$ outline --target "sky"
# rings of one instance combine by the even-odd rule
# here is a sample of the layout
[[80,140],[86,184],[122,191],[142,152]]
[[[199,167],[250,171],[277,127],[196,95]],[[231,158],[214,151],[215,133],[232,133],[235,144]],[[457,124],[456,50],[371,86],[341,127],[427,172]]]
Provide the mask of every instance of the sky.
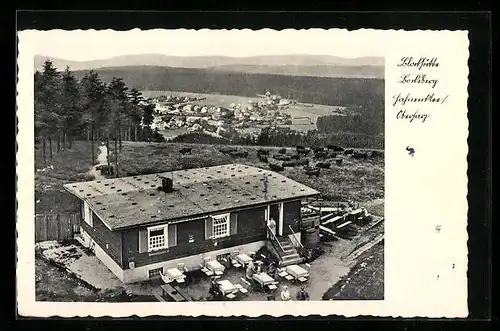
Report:
[[279,55],[294,54],[327,55],[351,58],[367,56],[384,56],[387,31],[365,30],[350,31],[338,29],[325,30],[321,29],[297,30],[290,29],[278,31],[268,29],[253,31],[248,29],[242,30],[187,30],[183,29],[173,30],[153,30],[143,31],[136,29],[131,31],[95,30],[76,30],[72,31],[56,30],[42,31],[28,30],[19,32],[19,40],[29,39],[34,54],[42,55],[76,61],[84,61],[102,59],[123,55],[140,54],[161,54],[173,56],[193,56],[216,55],[239,57],[261,55]]

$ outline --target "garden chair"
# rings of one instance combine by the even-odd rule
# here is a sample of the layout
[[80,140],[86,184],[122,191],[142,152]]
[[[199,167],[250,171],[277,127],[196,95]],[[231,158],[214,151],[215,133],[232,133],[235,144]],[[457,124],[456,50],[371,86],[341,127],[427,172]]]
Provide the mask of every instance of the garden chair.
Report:
[[235,284],[235,287],[243,294],[248,294],[249,290],[250,286],[251,288],[251,283],[250,283],[242,277],[240,278],[241,282],[237,284]]
[[177,266],[178,270],[182,272],[180,273],[184,273],[188,272],[188,268],[186,267],[184,263],[178,263]]
[[201,270],[203,273],[210,277],[214,275],[214,274],[210,269],[206,267],[206,264],[212,259],[209,257],[205,257],[202,264],[200,264]]

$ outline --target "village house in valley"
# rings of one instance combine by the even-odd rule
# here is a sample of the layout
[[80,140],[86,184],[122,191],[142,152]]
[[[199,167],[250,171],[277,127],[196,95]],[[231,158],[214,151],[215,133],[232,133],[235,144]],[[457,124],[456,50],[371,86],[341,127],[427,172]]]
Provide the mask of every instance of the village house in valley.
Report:
[[[271,241],[277,248],[288,241],[292,247],[300,244],[301,205],[302,200],[320,195],[317,191],[272,171],[239,164],[231,164],[205,168],[182,170],[163,173],[68,184],[63,187],[79,199],[81,206],[81,231],[84,244],[93,249],[97,257],[124,283],[129,283],[146,280],[180,264],[184,265],[189,271],[200,269],[204,258],[218,259],[234,251],[254,252]],[[293,250],[279,256],[288,263],[296,263],[301,257]],[[271,235],[267,223],[270,218],[276,220],[276,236]]]

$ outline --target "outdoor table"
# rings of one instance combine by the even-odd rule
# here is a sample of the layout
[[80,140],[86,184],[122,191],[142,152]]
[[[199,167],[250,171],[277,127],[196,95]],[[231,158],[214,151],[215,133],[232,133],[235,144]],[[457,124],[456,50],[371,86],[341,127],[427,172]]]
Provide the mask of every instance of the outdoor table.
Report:
[[222,280],[216,283],[219,285],[219,288],[224,295],[234,292],[238,290],[235,285],[234,285],[228,280]]
[[286,267],[286,272],[291,275],[296,279],[300,278],[301,277],[306,277],[309,275],[308,271],[301,267],[297,265],[291,265]]
[[222,264],[215,260],[214,260],[207,262],[206,267],[214,273],[217,274],[222,274],[225,268],[224,267]]
[[257,281],[263,287],[274,283],[275,282],[273,278],[267,274],[263,272],[262,272],[258,274],[257,273],[253,275],[253,279]]
[[251,260],[252,262],[252,258],[245,254],[240,254],[236,256],[236,260],[242,264],[243,266],[247,265]]
[[167,270],[167,275],[171,278],[175,280],[182,279],[186,278],[185,277],[185,276],[179,269],[175,268],[172,268]]

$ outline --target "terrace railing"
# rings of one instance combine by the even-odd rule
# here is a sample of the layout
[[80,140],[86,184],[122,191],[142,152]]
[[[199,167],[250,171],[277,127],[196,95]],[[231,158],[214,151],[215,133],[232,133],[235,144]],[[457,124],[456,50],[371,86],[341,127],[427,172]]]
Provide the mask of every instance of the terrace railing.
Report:
[[289,227],[291,231],[295,242],[298,243],[298,247],[299,245],[302,249],[303,248],[305,247],[301,244],[300,240],[297,239],[296,234],[291,226],[289,224]]

